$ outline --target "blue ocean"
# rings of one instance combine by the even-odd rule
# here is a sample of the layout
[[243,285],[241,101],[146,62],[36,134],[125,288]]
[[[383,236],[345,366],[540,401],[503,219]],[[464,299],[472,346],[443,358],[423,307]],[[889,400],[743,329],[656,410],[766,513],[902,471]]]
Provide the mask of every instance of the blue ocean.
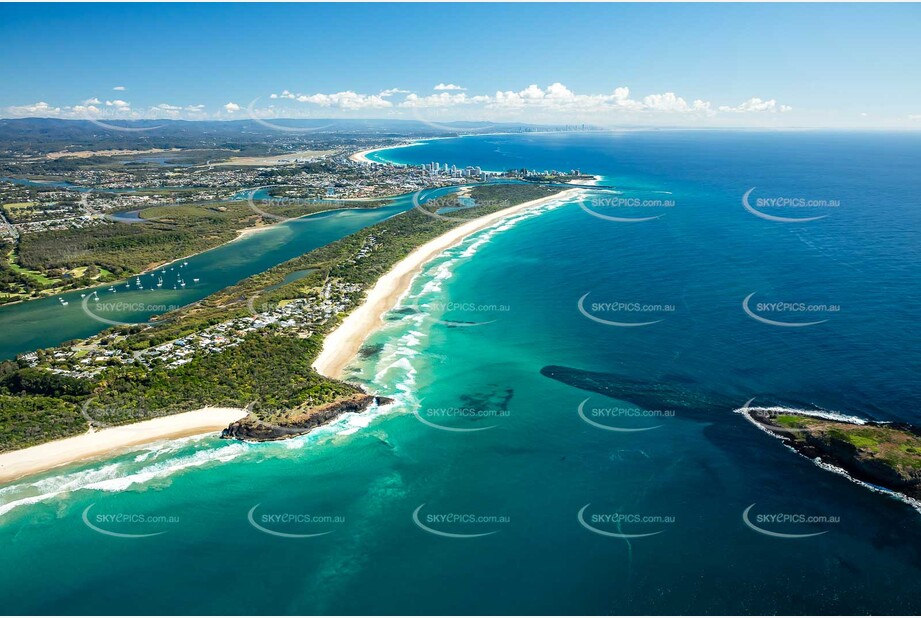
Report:
[[7,613],[298,614],[917,614],[921,609],[921,513],[910,505],[821,468],[767,435],[735,411],[750,402],[920,424],[921,333],[915,324],[921,302],[921,135],[900,133],[633,131],[492,135],[434,140],[375,153],[371,158],[403,164],[437,163],[486,169],[576,170],[598,177],[596,187],[503,220],[430,261],[348,369],[348,377],[396,403],[342,419],[307,436],[279,443],[245,444],[204,437],[167,441],[104,461],[64,469],[0,488],[0,589]]

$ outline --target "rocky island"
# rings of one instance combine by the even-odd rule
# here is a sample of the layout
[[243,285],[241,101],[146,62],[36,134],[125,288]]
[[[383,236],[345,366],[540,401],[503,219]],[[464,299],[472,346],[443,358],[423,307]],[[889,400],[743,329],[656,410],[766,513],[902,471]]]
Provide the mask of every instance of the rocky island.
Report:
[[842,473],[872,489],[898,494],[915,507],[921,506],[921,428],[903,423],[884,423],[831,413],[807,411],[780,407],[751,407],[747,405],[737,411],[761,429],[780,439],[793,450],[814,461],[823,468]]

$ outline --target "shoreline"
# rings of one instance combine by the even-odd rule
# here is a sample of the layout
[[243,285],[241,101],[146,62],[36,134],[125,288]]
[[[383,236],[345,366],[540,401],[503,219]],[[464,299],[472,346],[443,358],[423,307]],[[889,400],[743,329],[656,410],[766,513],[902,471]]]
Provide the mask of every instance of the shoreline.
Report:
[[[379,165],[383,163],[367,159],[367,155],[383,150],[409,147],[418,145],[429,139],[424,140],[417,140],[411,143],[400,144],[388,146],[377,147],[356,152],[349,155],[348,159],[356,163],[368,165],[375,164]],[[437,138],[429,138],[433,140]]]
[[[60,467],[113,456],[130,448],[164,440],[222,431],[233,423],[246,417],[249,412],[240,408],[217,408],[210,407],[90,432],[0,454],[0,484],[7,484],[26,477],[48,472]],[[320,353],[312,366],[323,375],[338,379],[342,371],[355,357],[366,339],[383,324],[382,315],[394,306],[405,293],[424,265],[446,250],[456,246],[469,236],[500,222],[505,218],[523,211],[577,195],[582,189],[562,189],[552,195],[512,206],[466,222],[419,246],[395,265],[376,282],[362,303],[343,320],[338,327],[326,336]],[[271,227],[265,226],[251,232]]]
[[[262,225],[252,225],[235,230],[235,236],[212,247],[183,256],[156,263],[147,264],[144,269],[138,272],[134,272],[115,281],[98,283],[76,288],[61,290],[49,289],[37,297],[31,298],[14,300],[0,304],[0,308],[62,295],[96,289],[100,289],[127,281],[133,277],[140,276],[172,264],[178,263],[236,242],[256,233],[262,232],[287,221],[303,219],[315,215],[323,214],[340,210],[372,210],[379,207],[359,208],[340,207],[328,209],[293,217],[285,221],[279,221]],[[376,198],[349,198],[336,200],[340,202],[350,202],[393,200],[408,194],[400,194]]]
[[416,248],[381,277],[369,291],[361,305],[354,310],[331,332],[325,337],[322,349],[312,365],[319,374],[339,380],[344,369],[358,353],[365,340],[383,324],[383,315],[396,305],[425,264],[443,252],[457,245],[469,236],[489,227],[514,214],[552,202],[573,197],[582,189],[563,189],[555,194],[509,207],[466,222],[454,228]]
[[207,407],[201,409],[103,429],[86,433],[0,454],[0,483],[5,484],[29,476],[49,471],[60,467],[103,457],[110,457],[125,449],[164,440],[207,434],[225,429],[229,424],[246,416],[248,412],[240,408],[225,408]]

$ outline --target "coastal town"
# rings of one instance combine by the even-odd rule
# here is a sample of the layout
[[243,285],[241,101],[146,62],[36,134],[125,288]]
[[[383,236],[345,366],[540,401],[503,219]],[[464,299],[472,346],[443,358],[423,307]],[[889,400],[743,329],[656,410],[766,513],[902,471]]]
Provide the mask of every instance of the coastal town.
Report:
[[[414,247],[438,236],[440,244],[456,242],[444,231],[457,226],[460,217],[447,223],[403,197],[434,189],[463,188],[420,199],[435,209],[466,209],[482,226],[501,218],[504,209],[537,205],[575,191],[583,172],[519,168],[493,172],[477,166],[435,161],[412,165],[376,161],[366,156],[374,151],[333,143],[291,147],[291,155],[242,156],[235,151],[221,159],[175,148],[159,152],[122,150],[66,152],[5,162],[0,175],[0,214],[2,218],[0,299],[26,309],[33,298],[53,302],[62,330],[82,329],[75,339],[57,334],[37,344],[33,333],[22,332],[6,343],[13,359],[0,364],[0,397],[14,405],[73,405],[77,393],[113,401],[124,399],[129,407],[149,398],[183,407],[212,401],[207,385],[217,371],[237,386],[224,396],[236,401],[260,399],[256,372],[277,372],[279,358],[299,358],[276,388],[291,389],[285,397],[264,393],[274,400],[287,401],[292,415],[309,413],[310,405],[333,404],[353,395],[356,387],[339,381],[343,364],[355,355],[363,335],[349,335],[348,343],[323,356],[317,346],[360,304],[391,303],[405,281],[385,286],[387,297],[367,297],[376,273],[384,273]],[[336,230],[332,243],[262,265],[259,272],[274,274],[227,280],[223,288],[199,283],[212,278],[176,254],[191,258],[259,230],[287,235],[277,221],[330,210],[359,209],[360,231]],[[27,444],[60,436],[62,429],[46,423],[14,443]],[[366,333],[374,322],[361,322],[344,332]],[[382,149],[400,142],[384,140],[372,145]],[[302,367],[316,357],[317,373]],[[247,424],[258,435],[258,416]],[[253,367],[240,374],[238,365]]]
[[400,165],[376,162],[335,151],[308,160],[282,158],[269,165],[202,164],[192,165],[171,162],[169,157],[127,172],[124,166],[101,169],[78,167],[71,171],[60,172],[53,179],[0,177],[0,238],[14,239],[21,235],[64,229],[77,229],[113,223],[143,223],[143,210],[184,204],[206,206],[245,200],[254,188],[270,187],[270,197],[322,201],[374,199],[386,198],[426,189],[498,180],[521,180],[535,182],[564,182],[584,177],[578,169],[569,171],[522,169],[486,172],[479,167],[435,162],[418,165]]
[[[43,368],[60,375],[84,379],[95,378],[108,367],[130,365],[151,369],[159,367],[173,369],[188,363],[198,356],[218,353],[240,344],[247,335],[270,329],[273,333],[304,338],[310,337],[316,329],[352,306],[359,299],[364,287],[358,284],[327,279],[320,288],[301,298],[282,301],[270,307],[253,297],[247,304],[251,314],[222,322],[192,334],[139,351],[133,351],[123,345],[127,336],[108,332],[88,338],[75,344],[50,350],[40,350],[20,355],[23,364],[33,368]],[[369,235],[364,246],[349,263],[354,264],[374,250],[376,239]],[[90,313],[104,318],[104,313],[98,309],[94,314],[92,300],[87,306]]]

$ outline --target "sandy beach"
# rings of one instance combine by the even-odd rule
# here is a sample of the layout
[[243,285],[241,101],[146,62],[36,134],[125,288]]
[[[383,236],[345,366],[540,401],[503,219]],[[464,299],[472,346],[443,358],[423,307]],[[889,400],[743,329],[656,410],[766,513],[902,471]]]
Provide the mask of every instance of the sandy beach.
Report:
[[[0,454],[0,483],[7,483],[26,476],[44,472],[65,465],[112,455],[129,448],[162,440],[217,432],[247,415],[246,410],[235,408],[204,408],[199,410],[172,415],[122,426],[107,428],[23,449]],[[470,235],[497,223],[505,218],[525,210],[577,195],[582,189],[573,188],[561,191],[551,196],[519,204],[469,221],[418,247],[376,282],[361,305],[357,308],[325,339],[323,349],[313,365],[320,373],[332,377],[339,377],[347,364],[354,358],[365,339],[382,324],[382,315],[395,306],[423,265],[444,251],[458,244]],[[272,227],[263,226],[241,230],[239,237]]]
[[469,221],[418,247],[378,280],[362,304],[346,317],[340,325],[326,337],[323,348],[314,363],[314,368],[321,374],[335,378],[341,377],[344,368],[358,352],[365,339],[383,323],[383,314],[393,308],[409,287],[412,280],[421,270],[423,265],[444,251],[460,243],[468,236],[488,227],[513,214],[558,200],[571,198],[579,193],[581,189],[569,189],[547,197],[522,203]]
[[6,483],[22,477],[47,471],[60,466],[109,455],[130,447],[162,440],[216,432],[226,428],[229,424],[246,416],[246,410],[234,408],[204,408],[197,410],[153,419],[132,424],[108,428],[23,449],[0,454],[0,483]]
[[[414,146],[423,142],[419,141],[414,141],[414,142],[395,145],[378,147],[361,151],[351,154],[348,158],[354,162],[364,164],[373,164],[378,162],[370,160],[366,155],[382,150],[386,150]],[[430,141],[438,138],[431,138],[424,141]]]

